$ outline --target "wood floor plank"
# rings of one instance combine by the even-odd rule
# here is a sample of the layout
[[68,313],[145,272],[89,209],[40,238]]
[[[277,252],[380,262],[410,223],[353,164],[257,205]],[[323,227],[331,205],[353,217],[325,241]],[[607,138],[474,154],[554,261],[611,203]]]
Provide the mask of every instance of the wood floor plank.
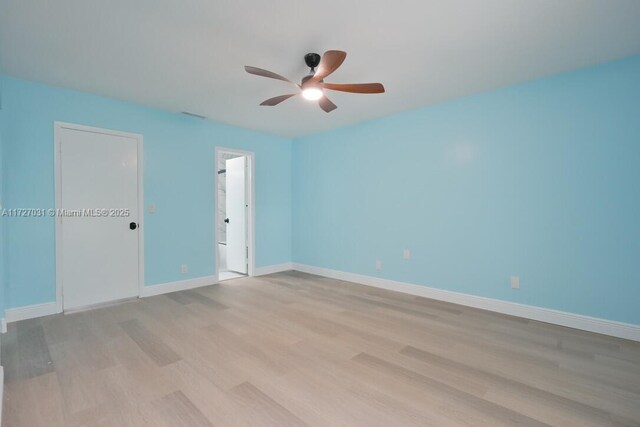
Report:
[[245,420],[241,415],[241,407],[229,396],[227,392],[212,381],[207,376],[202,374],[192,362],[186,360],[182,360],[163,368],[170,376],[171,380],[204,415],[210,421],[216,425],[248,425]]
[[[363,366],[343,357],[328,346],[326,341],[317,342],[302,341],[291,348],[289,361],[296,369],[286,376],[287,383],[282,387],[285,391],[282,399],[286,399],[287,394],[299,395],[298,403],[310,407],[301,413],[306,416],[315,410],[328,419],[323,422],[317,422],[313,425],[325,425],[329,424],[342,425],[452,425],[456,419],[441,411],[442,400],[436,401],[425,397],[429,393],[417,388],[413,389],[405,385],[388,381],[376,375],[371,375],[370,370]],[[259,383],[263,384],[271,379],[266,379]],[[315,385],[310,391],[309,383]],[[292,390],[301,390],[293,394]]]
[[168,364],[173,363],[181,359],[181,358],[176,352],[163,342],[161,338],[152,333],[137,320],[129,320],[120,324],[125,331],[140,348],[144,352],[160,366],[164,366]]
[[2,352],[2,358],[5,369],[5,382],[9,383],[17,380],[33,378],[42,375],[50,373],[54,371],[53,363],[40,319],[32,319],[12,325],[6,339],[3,339]]
[[154,408],[158,417],[163,420],[165,425],[170,426],[182,426],[209,427],[214,426],[205,416],[191,401],[182,391],[176,391],[153,402]]
[[306,424],[284,407],[250,383],[246,382],[235,387],[230,391],[230,395],[238,401],[242,406],[244,410],[249,411],[253,426],[305,426]]
[[354,360],[379,371],[384,371],[399,379],[432,389],[434,389],[446,395],[452,399],[472,408],[478,409],[488,415],[502,421],[518,425],[529,426],[544,426],[546,424],[521,414],[509,409],[477,397],[471,394],[420,374],[371,355],[364,353],[360,353]]
[[10,426],[43,426],[60,427],[65,426],[64,406],[56,374],[52,372],[35,377],[22,379],[5,384],[3,414],[3,425]]
[[[610,413],[574,400],[513,380],[501,375],[487,372],[477,368],[442,357],[437,355],[408,345],[400,351],[401,354],[413,358],[431,366],[438,366],[461,375],[481,381],[490,388],[488,394],[497,393],[511,401],[519,399],[525,400],[534,409],[531,416],[546,418],[550,411],[555,412],[561,411],[565,417],[560,421],[565,425],[588,426],[586,425],[601,426],[612,424],[612,417]],[[538,411],[542,407],[548,408],[544,411]]]

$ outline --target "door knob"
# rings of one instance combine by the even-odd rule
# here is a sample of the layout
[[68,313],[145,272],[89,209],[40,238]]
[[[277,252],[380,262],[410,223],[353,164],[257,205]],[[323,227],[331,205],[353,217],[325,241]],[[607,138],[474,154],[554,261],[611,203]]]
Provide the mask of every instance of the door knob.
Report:
[[229,218],[227,218],[223,221],[228,224],[229,222]]
[[134,222],[130,222],[129,227],[131,230],[135,230],[137,228],[137,224]]

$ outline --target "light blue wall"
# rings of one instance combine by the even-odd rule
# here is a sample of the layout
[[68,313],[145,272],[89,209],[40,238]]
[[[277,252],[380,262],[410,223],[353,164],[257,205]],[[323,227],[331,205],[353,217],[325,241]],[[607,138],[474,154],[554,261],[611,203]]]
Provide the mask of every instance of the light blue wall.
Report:
[[[5,205],[9,208],[48,208],[54,206],[54,192],[53,121],[61,121],[144,134],[144,197],[146,206],[153,203],[157,205],[157,214],[145,213],[145,284],[150,285],[210,275],[214,274],[214,150],[217,145],[256,152],[256,263],[258,267],[291,261],[291,140],[281,138],[176,114],[155,110],[116,100],[5,77],[3,94],[5,182]],[[55,301],[55,251],[53,219],[10,218],[6,223],[7,246],[12,250],[6,255],[8,306],[13,307]],[[181,275],[179,266],[184,263],[189,265],[189,274]]]
[[[4,318],[6,284],[5,253],[5,246],[4,227],[5,221],[0,212],[0,318]],[[0,74],[0,208],[4,207],[4,160],[3,156],[4,146],[3,132],[4,128],[3,123],[3,111],[2,107],[3,93],[3,76]]]
[[[620,321],[640,324],[640,83],[640,57],[633,58],[396,115],[359,125],[304,138],[293,142],[293,250],[295,262],[390,279]],[[521,276],[521,290],[510,290],[509,276]],[[412,249],[411,261],[401,259],[404,247]],[[376,258],[385,262],[381,272],[374,269]]]
[[[144,134],[145,142],[145,206],[155,202],[159,212],[145,215],[146,285],[213,274],[213,189],[215,145],[256,151],[257,183],[257,266],[264,266],[292,261],[627,322],[640,324],[640,225],[640,56],[629,59],[413,111],[293,141],[138,106],[129,103],[4,77],[0,118],[0,161],[4,166],[4,203],[6,207],[49,207],[54,205],[53,166],[53,120],[57,120]],[[55,300],[54,224],[52,220],[14,219],[5,220],[4,275],[9,308]],[[517,292],[508,288],[510,275],[520,275],[523,287]],[[401,251],[406,247],[412,250],[412,259],[404,262]],[[188,276],[178,272],[182,262],[191,266]],[[373,269],[376,258],[385,261],[381,272]]]

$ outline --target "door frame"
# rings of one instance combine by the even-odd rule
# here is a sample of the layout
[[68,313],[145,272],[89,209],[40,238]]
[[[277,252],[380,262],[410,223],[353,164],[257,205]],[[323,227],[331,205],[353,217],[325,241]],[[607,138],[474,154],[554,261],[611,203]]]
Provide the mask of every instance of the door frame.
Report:
[[247,157],[247,170],[249,175],[246,180],[246,191],[245,196],[248,200],[247,225],[247,234],[248,256],[247,261],[248,265],[247,272],[247,276],[252,277],[255,273],[255,154],[254,152],[218,146],[216,146],[214,160],[214,198],[215,202],[214,229],[215,273],[216,277],[216,281],[219,281],[219,259],[220,257],[218,249],[218,224],[220,220],[218,207],[219,203],[218,196],[218,187],[219,181],[218,166],[221,152],[235,154]]
[[[138,298],[144,286],[144,209],[143,186],[143,136],[139,134],[119,131],[57,121],[54,121],[54,142],[55,206],[56,211],[62,207],[62,172],[60,151],[61,147],[60,137],[63,129],[89,132],[130,138],[136,140],[137,150],[137,178],[138,220]],[[62,242],[63,230],[62,217],[54,217],[55,224],[56,286],[56,313],[63,313],[63,292],[62,261],[63,249]]]

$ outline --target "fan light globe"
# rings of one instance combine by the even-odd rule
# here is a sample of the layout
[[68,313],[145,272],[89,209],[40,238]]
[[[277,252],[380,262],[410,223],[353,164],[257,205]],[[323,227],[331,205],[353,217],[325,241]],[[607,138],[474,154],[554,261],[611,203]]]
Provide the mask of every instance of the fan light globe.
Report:
[[305,99],[310,100],[319,100],[323,95],[323,93],[321,89],[315,88],[307,88],[302,91],[302,94]]

